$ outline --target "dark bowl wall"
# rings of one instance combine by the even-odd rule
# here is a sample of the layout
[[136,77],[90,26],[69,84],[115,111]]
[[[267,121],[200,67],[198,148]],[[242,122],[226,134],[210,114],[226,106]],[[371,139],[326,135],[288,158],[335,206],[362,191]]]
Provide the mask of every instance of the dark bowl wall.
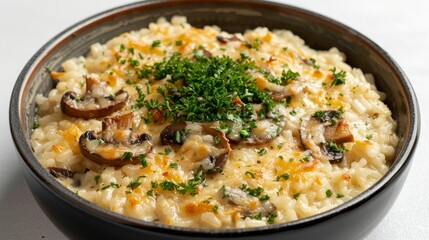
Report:
[[[171,235],[169,233],[197,235],[201,237],[230,236],[260,236],[261,234],[276,235],[279,239],[287,236],[297,239],[309,239],[301,237],[317,236],[318,239],[357,239],[369,233],[384,216],[395,200],[403,184],[417,140],[419,119],[417,101],[407,79],[400,69],[386,53],[371,41],[349,28],[325,17],[300,9],[279,4],[256,1],[215,1],[180,0],[168,2],[156,0],[133,4],[102,13],[96,16],[85,20],[59,34],[38,51],[26,66],[20,75],[13,91],[10,108],[10,119],[12,134],[18,150],[23,159],[22,163],[27,180],[38,202],[54,223],[69,237],[83,239],[99,238],[114,239],[121,236],[127,239],[136,239],[149,233],[154,229],[150,239],[167,239],[190,239]],[[347,55],[347,62],[353,66],[361,68],[364,72],[374,74],[378,88],[387,93],[387,103],[393,112],[393,116],[398,122],[398,134],[401,139],[396,153],[396,160],[387,176],[382,179],[378,185],[371,188],[359,197],[340,207],[326,213],[295,222],[270,226],[266,228],[239,230],[217,230],[210,231],[169,227],[157,228],[161,225],[146,223],[105,210],[77,197],[61,185],[47,173],[35,158],[30,149],[30,136],[35,114],[35,99],[37,94],[46,94],[54,86],[45,68],[59,71],[64,60],[86,54],[91,45],[97,42],[104,42],[124,32],[141,29],[161,16],[168,18],[175,15],[185,15],[193,26],[216,25],[229,32],[240,32],[259,26],[265,26],[271,29],[289,29],[304,39],[309,46],[318,49],[328,49],[334,46]]]

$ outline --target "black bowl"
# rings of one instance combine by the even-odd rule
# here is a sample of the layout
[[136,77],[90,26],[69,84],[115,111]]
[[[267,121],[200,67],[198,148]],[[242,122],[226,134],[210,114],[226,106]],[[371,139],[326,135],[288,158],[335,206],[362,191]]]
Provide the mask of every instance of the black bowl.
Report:
[[[21,164],[27,182],[40,206],[57,227],[68,237],[78,239],[205,239],[209,238],[280,239],[360,239],[367,235],[384,217],[395,201],[404,183],[411,164],[411,158],[417,145],[420,123],[420,119],[417,100],[409,81],[401,69],[389,55],[372,41],[347,26],[315,13],[282,4],[252,0],[239,1],[211,0],[207,1],[187,0],[170,1],[162,0],[152,0],[116,8],[99,14],[79,22],[56,36],[41,48],[31,59],[22,71],[13,90],[10,106],[10,127],[16,147],[22,160]],[[352,200],[329,211],[296,221],[255,228],[239,229],[202,229],[177,227],[142,221],[112,212],[97,206],[81,198],[57,182],[39,163],[35,157],[30,146],[30,138],[35,112],[35,98],[38,93],[46,94],[53,86],[48,73],[44,71],[45,67],[58,70],[63,60],[86,54],[91,44],[105,41],[126,31],[140,29],[161,16],[170,17],[174,15],[185,15],[193,26],[216,25],[229,32],[242,32],[247,29],[259,26],[265,26],[271,29],[288,29],[303,38],[310,47],[317,49],[328,49],[334,46],[347,55],[347,63],[374,75],[377,87],[387,94],[387,102],[398,124],[397,133],[400,139],[392,166],[385,176],[373,186]]]

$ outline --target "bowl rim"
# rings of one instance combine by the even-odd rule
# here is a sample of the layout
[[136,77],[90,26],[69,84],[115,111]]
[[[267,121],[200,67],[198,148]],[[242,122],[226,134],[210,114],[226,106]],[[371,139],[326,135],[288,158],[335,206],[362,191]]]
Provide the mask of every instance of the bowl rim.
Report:
[[[400,154],[384,176],[372,186],[354,198],[334,208],[315,215],[293,221],[269,225],[261,227],[224,229],[180,227],[145,221],[114,212],[101,207],[78,196],[65,187],[51,176],[35,157],[30,146],[25,141],[23,115],[21,108],[24,101],[22,97],[24,90],[28,88],[30,80],[33,76],[34,71],[49,54],[75,34],[98,23],[106,20],[116,15],[122,15],[135,9],[143,7],[155,7],[159,4],[172,3],[170,0],[149,0],[145,1],[132,3],[112,8],[86,18],[67,28],[52,38],[37,51],[26,64],[17,79],[12,92],[9,109],[9,123],[13,140],[21,158],[25,164],[31,171],[38,181],[42,182],[47,189],[53,193],[60,196],[69,204],[82,208],[92,214],[97,215],[106,219],[142,229],[157,232],[166,232],[171,234],[218,237],[227,236],[243,236],[265,234],[268,230],[271,234],[278,231],[291,230],[322,222],[358,207],[371,199],[390,185],[411,162],[411,157],[417,145],[420,129],[420,116],[417,98],[409,80],[403,71],[388,53],[367,37],[353,29],[337,21],[323,15],[291,5],[277,2],[253,0],[210,0],[205,2],[217,3],[250,4],[262,7],[281,9],[306,15],[306,17],[314,18],[343,31],[347,32],[360,40],[373,51],[377,53],[392,69],[401,81],[402,86],[409,99],[410,105],[410,133],[404,142],[408,144],[404,151]],[[177,4],[184,4],[200,2],[196,0],[181,0],[173,2]]]

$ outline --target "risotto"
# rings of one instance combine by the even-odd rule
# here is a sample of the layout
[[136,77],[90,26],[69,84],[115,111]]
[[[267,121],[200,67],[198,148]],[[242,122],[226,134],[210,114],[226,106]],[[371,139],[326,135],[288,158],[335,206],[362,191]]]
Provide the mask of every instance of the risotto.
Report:
[[305,45],[304,41],[287,30],[271,30],[261,27],[241,33],[227,33],[215,26],[207,26],[201,29],[193,27],[182,17],[177,16],[168,21],[162,18],[141,30],[124,33],[103,44],[93,44],[87,56],[70,59],[62,64],[62,69],[50,72],[57,85],[46,95],[37,97],[38,115],[31,138],[34,151],[41,164],[66,187],[81,197],[109,210],[142,220],[183,227],[222,228],[238,228],[255,227],[296,220],[324,212],[352,199],[374,184],[387,172],[398,142],[395,132],[396,125],[387,106],[382,102],[386,95],[375,88],[373,76],[345,63],[346,57],[336,48],[325,51],[314,50]]

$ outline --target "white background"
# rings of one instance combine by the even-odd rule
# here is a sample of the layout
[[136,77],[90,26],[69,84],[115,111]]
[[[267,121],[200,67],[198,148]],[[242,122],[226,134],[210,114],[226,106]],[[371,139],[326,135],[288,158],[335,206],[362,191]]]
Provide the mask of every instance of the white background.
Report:
[[[417,93],[422,113],[422,125],[420,141],[409,177],[397,201],[387,216],[366,240],[402,240],[429,239],[429,131],[428,127],[429,119],[429,42],[429,2],[422,0],[393,1],[385,0],[338,1],[332,0],[319,1],[301,0],[284,0],[284,2],[311,10],[333,18],[357,30],[372,39],[393,56],[409,77]],[[59,32],[80,20],[104,10],[133,1],[103,0],[81,0],[65,1],[43,0],[36,1],[26,0],[0,0],[0,80],[1,84],[0,105],[0,210],[0,239],[66,239],[47,218],[40,209],[31,194],[24,180],[18,164],[19,160],[15,152],[9,129],[8,111],[10,95],[17,76],[28,60],[42,45]]]

